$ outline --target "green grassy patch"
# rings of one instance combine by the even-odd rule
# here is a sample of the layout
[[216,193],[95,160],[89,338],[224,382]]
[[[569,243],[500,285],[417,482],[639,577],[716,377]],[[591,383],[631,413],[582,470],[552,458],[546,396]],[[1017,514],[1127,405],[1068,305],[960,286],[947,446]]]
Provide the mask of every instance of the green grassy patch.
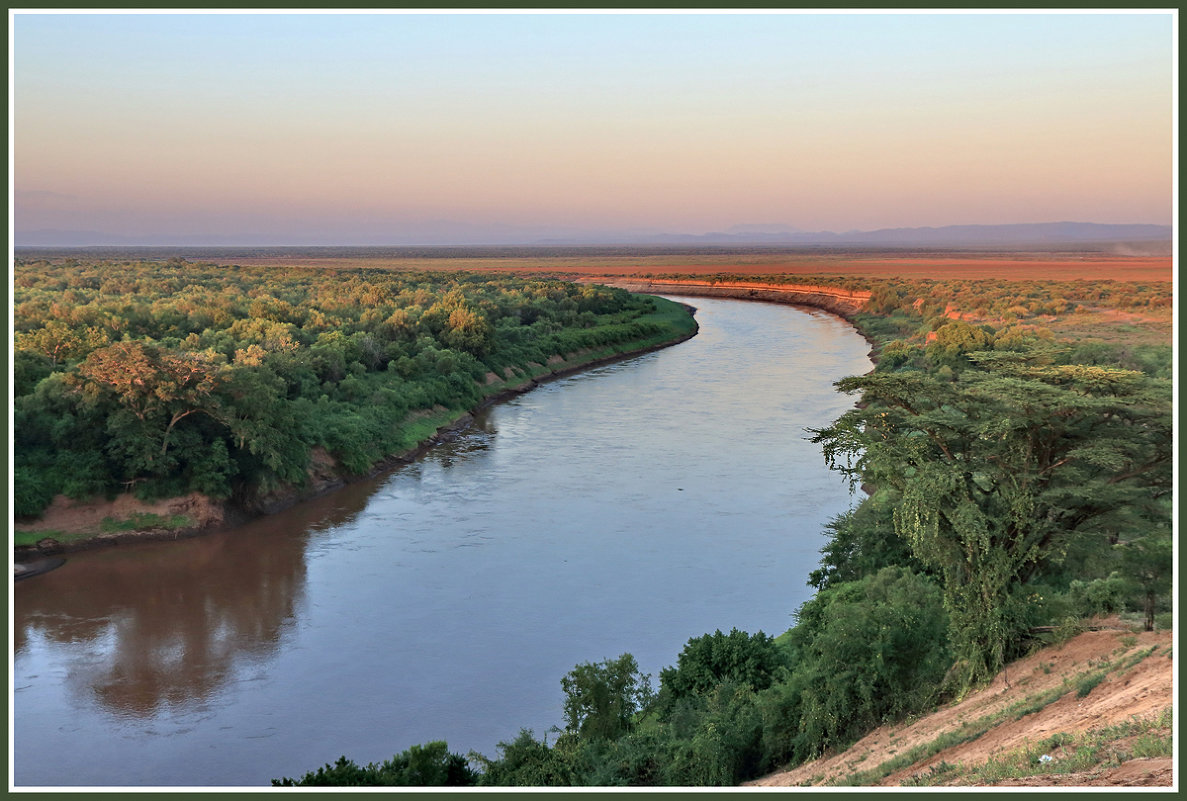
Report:
[[35,546],[37,542],[47,538],[53,539],[62,543],[66,543],[88,538],[93,535],[86,533],[74,533],[57,530],[40,530],[36,531],[18,531],[13,534],[13,547],[30,546]]

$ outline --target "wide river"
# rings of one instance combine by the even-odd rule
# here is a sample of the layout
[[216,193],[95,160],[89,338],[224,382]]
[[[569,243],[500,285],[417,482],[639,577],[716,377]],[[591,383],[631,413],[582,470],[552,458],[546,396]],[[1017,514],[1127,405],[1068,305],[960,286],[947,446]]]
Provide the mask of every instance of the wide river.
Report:
[[360,763],[383,760],[411,745],[443,738],[453,751],[497,755],[497,745],[529,727],[540,737],[562,721],[561,677],[576,665],[632,653],[647,674],[672,664],[688,639],[718,629],[779,634],[793,624],[792,612],[812,594],[805,578],[818,564],[823,524],[854,502],[841,476],[828,470],[805,428],[827,425],[855,402],[832,389],[834,380],[870,370],[867,343],[843,320],[822,312],[762,303],[694,298],[701,333],[685,343],[552,382],[488,410],[469,431],[410,465],[228,532],[181,541],[117,547],[71,555],[63,567],[15,585],[12,612],[15,785],[261,786],[278,777],[299,775],[345,754]]

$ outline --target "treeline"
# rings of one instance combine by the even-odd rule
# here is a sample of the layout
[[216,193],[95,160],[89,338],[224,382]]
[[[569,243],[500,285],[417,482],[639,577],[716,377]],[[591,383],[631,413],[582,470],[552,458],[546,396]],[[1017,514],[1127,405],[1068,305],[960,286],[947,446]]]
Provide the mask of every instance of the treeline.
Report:
[[1173,304],[1173,283],[1157,281],[1075,280],[1051,281],[1046,280],[996,281],[969,279],[912,279],[895,277],[775,274],[758,276],[745,274],[719,273],[710,275],[674,274],[649,274],[643,277],[707,280],[711,282],[760,282],[775,284],[809,284],[873,292],[867,310],[880,315],[910,309],[924,314],[941,313],[950,305],[958,306],[962,313],[1024,318],[1032,316],[1067,314],[1079,308],[1140,309],[1169,309]]
[[[880,357],[875,372],[838,383],[860,403],[832,425],[813,433],[830,464],[869,493],[862,502],[827,525],[820,567],[808,577],[817,594],[797,611],[795,627],[776,638],[734,630],[692,638],[654,689],[630,655],[576,667],[561,680],[565,723],[550,742],[529,731],[499,745],[497,756],[451,754],[442,741],[363,767],[346,758],[283,784],[688,785],[731,785],[844,748],[880,724],[924,712],[984,681],[1031,648],[1076,632],[1093,615],[1125,614],[1147,628],[1170,625],[1172,570],[1172,388],[1161,352],[1136,355],[1056,341],[1026,329],[979,326],[927,311],[913,302],[859,316],[857,323],[875,341]],[[1119,356],[1143,363],[1133,370],[1109,361]],[[437,780],[426,782],[430,762]]]
[[36,516],[58,493],[84,498],[132,490],[146,499],[199,491],[217,498],[248,500],[282,486],[303,484],[313,449],[325,449],[348,473],[363,473],[384,457],[411,448],[442,423],[494,393],[550,371],[548,366],[577,353],[589,358],[675,339],[696,329],[693,321],[678,305],[601,286],[478,274],[226,267],[174,259],[164,262],[85,262],[18,261],[14,268],[14,510],[17,516]]

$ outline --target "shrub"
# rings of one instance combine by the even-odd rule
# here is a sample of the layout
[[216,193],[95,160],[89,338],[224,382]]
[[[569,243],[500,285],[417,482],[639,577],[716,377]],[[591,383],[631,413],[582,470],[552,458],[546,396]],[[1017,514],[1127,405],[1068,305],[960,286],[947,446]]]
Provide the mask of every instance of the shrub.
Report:
[[727,635],[719,631],[690,639],[678,657],[676,666],[663,669],[660,673],[660,702],[661,715],[682,697],[710,692],[726,681],[749,685],[753,690],[762,690],[770,686],[775,676],[786,664],[786,655],[773,639],[761,632],[751,635],[735,628]]
[[342,755],[333,765],[328,764],[297,779],[287,778],[272,780],[272,786],[464,786],[477,784],[478,776],[469,766],[462,755],[449,753],[445,741],[435,741],[424,745],[415,745],[379,765],[371,763],[362,768]]
[[948,622],[939,588],[930,579],[900,567],[887,567],[872,576],[823,591],[799,610],[797,625],[790,635],[795,671],[803,683],[799,750],[803,756],[848,742],[880,723],[920,710],[935,699],[935,693],[952,661],[947,640]]
[[484,769],[479,782],[485,786],[566,786],[573,783],[573,773],[557,749],[549,748],[545,742],[536,740],[531,730],[522,729],[516,739],[509,743],[499,742],[500,757],[495,761],[477,754],[470,755]]

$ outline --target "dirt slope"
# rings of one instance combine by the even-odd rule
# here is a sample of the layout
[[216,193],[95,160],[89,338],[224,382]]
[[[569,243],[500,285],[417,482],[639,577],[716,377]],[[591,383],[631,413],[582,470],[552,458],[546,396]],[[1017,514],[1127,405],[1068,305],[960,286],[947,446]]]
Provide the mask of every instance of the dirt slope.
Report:
[[[1128,722],[1154,719],[1173,705],[1173,663],[1172,632],[1136,633],[1121,629],[1084,632],[1060,646],[1048,647],[1012,664],[987,687],[920,720],[880,727],[847,750],[750,783],[759,786],[844,785],[871,784],[896,786],[955,767],[963,771],[1029,747],[1037,747],[1057,734],[1083,735]],[[1126,759],[1125,748],[1114,748],[1112,753],[1119,753],[1120,765],[1100,765],[1068,773],[1053,772],[992,782],[1003,786],[1106,785],[1172,786],[1173,768],[1170,757]],[[1078,691],[1086,679],[1104,674],[1097,685],[1081,698]],[[942,738],[957,744],[942,749]]]

